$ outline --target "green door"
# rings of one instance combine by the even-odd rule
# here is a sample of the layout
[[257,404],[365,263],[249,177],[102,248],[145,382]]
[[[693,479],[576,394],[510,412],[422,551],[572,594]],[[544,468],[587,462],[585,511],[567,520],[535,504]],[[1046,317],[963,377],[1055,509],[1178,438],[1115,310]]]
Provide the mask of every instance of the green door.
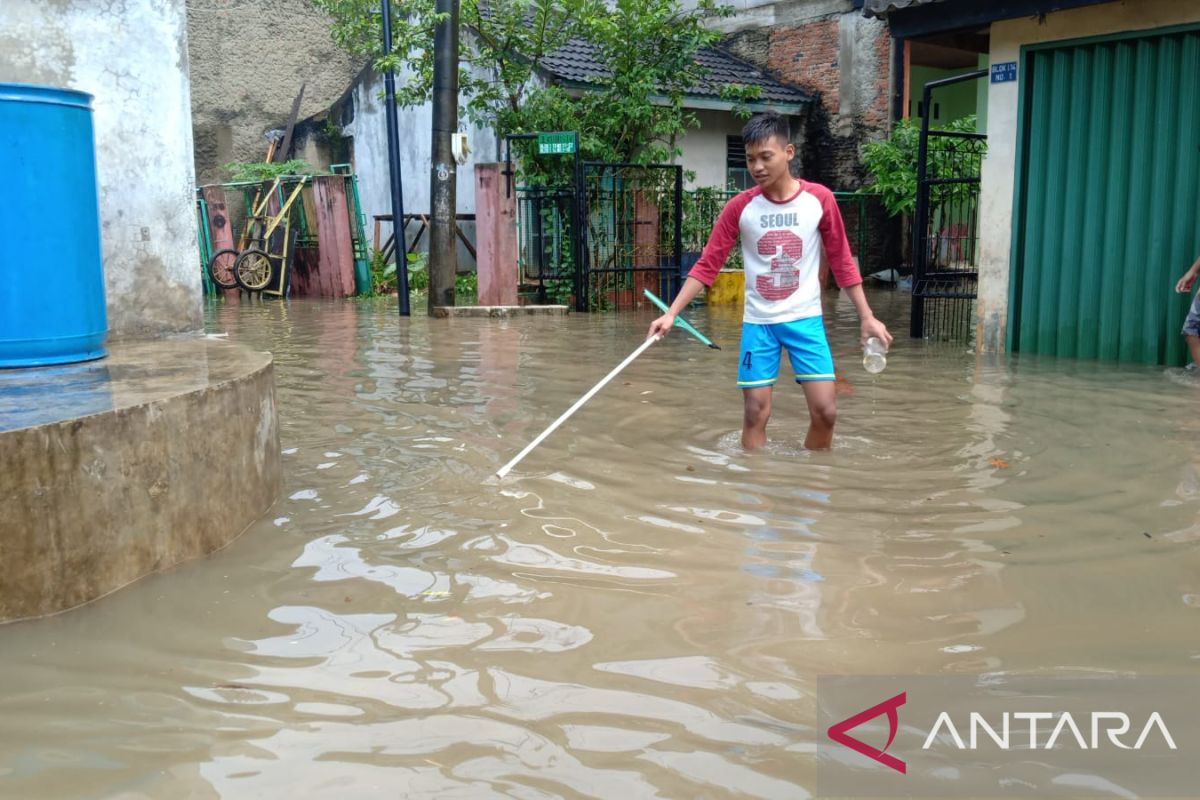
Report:
[[1142,36],[1083,41],[1066,46],[1029,48],[1023,52],[1022,123],[1019,150],[1008,347],[1012,350],[1070,357],[1182,364],[1187,350],[1179,334],[1189,299],[1174,293],[1174,283],[1200,253],[1200,30],[1195,28]]

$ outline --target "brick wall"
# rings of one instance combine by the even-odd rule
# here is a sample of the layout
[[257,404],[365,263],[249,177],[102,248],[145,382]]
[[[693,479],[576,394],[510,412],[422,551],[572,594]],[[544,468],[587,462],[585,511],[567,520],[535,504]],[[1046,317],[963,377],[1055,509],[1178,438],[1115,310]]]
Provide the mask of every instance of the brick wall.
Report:
[[[868,181],[860,157],[864,142],[888,136],[890,122],[891,42],[885,25],[864,19],[860,12],[840,12],[798,22],[743,30],[724,39],[723,47],[785,81],[805,88],[816,97],[794,138],[799,142],[799,174],[837,190],[857,189]],[[898,262],[898,230],[876,203],[868,207],[870,239],[864,261],[875,269]]]
[[777,24],[770,27],[744,30],[725,38],[723,47],[785,81],[805,88],[817,97],[796,139],[803,141],[800,171],[807,177],[840,189],[858,188],[864,180],[859,154],[862,142],[887,135],[890,113],[890,38],[884,25],[865,20],[860,12],[836,13],[794,24]]
[[820,95],[821,104],[831,116],[839,112],[839,15],[829,18],[790,27],[775,27],[769,33],[767,56],[767,67],[784,80],[800,85]]

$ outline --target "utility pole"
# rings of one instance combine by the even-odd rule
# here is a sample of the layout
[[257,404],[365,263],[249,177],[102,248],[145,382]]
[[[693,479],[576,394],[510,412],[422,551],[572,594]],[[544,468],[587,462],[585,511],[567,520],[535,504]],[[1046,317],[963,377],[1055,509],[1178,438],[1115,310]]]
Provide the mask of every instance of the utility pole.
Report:
[[455,302],[455,279],[457,270],[456,215],[456,162],[452,150],[452,137],[457,131],[458,74],[459,56],[459,0],[436,0],[436,12],[447,16],[436,26],[434,44],[434,72],[432,106],[431,211],[429,249],[429,306],[431,311],[436,306],[453,306]]
[[[395,256],[399,309],[399,314],[403,317],[410,316],[410,304],[408,278],[400,148],[399,143],[394,69],[389,67],[384,77],[386,101],[385,117],[387,130],[391,199],[395,246]],[[392,37],[390,0],[381,0],[384,55],[391,55]]]

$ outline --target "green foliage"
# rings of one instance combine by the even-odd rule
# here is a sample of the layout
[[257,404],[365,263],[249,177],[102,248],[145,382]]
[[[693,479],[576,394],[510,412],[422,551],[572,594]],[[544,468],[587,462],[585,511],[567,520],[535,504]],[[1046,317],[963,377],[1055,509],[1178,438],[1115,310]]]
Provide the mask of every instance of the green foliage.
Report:
[[416,252],[407,255],[408,267],[408,280],[410,291],[426,291],[429,286],[429,276],[427,254]]
[[606,313],[613,310],[613,303],[610,299],[607,285],[600,282],[593,282],[588,295],[588,310],[592,313]]
[[683,210],[683,223],[682,228],[684,252],[700,252],[706,243],[718,216],[730,196],[727,192],[717,187],[703,187],[685,193],[682,200]]
[[[889,139],[866,144],[863,150],[863,162],[873,182],[861,191],[879,194],[886,209],[894,216],[914,212],[917,198],[917,177],[920,131],[920,120],[906,118],[897,122]],[[986,151],[986,140],[957,140],[954,152],[940,148],[929,153],[929,176],[950,177],[959,172],[955,167],[964,159],[979,159]],[[963,198],[974,189],[962,184],[932,186],[931,201],[935,206]],[[944,125],[941,129],[952,132],[976,132],[976,116],[970,115]]]
[[376,296],[388,294],[396,290],[396,271],[395,264],[386,262],[382,250],[374,250],[371,255],[370,266],[371,287],[370,296]]
[[[397,288],[396,264],[385,260],[383,251],[375,250],[372,254],[370,267],[372,283],[372,296],[394,293]],[[429,283],[429,276],[427,266],[427,255],[423,253],[411,253],[407,255],[408,267],[409,292],[421,292],[427,290]]]
[[285,162],[270,163],[266,162],[230,162],[224,165],[224,169],[230,171],[233,182],[260,182],[273,180],[279,177],[293,175],[310,175],[315,173],[314,168],[304,160],[293,159]]
[[553,279],[548,279],[544,281],[548,303],[556,305],[571,305],[571,300],[573,293],[573,283],[572,279],[557,278]]
[[[684,252],[700,253],[704,248],[722,209],[735,192],[717,187],[704,187],[683,193],[683,218],[682,231]],[[743,269],[741,247],[735,247],[731,251],[724,268],[731,269]]]
[[[721,35],[705,21],[731,15],[733,8],[713,0],[702,0],[686,11],[677,0],[461,0],[460,81],[467,119],[503,134],[561,130],[581,131],[581,152],[586,159],[640,163],[661,162],[679,154],[678,137],[699,123],[682,105],[687,90],[701,81],[706,70],[695,62],[698,50],[715,43]],[[312,0],[333,19],[333,38],[350,52],[374,58],[377,71],[393,67],[402,75],[397,100],[403,106],[419,105],[430,97],[433,70],[430,43],[438,17],[432,0],[394,0],[394,50],[391,58],[383,59],[377,0]],[[538,69],[543,60],[575,36],[593,43],[606,73],[595,76],[592,90],[575,99],[559,87],[538,85]],[[562,157],[533,158],[528,147],[520,147],[525,181],[553,184],[571,161]],[[722,97],[743,104],[759,96],[759,86],[724,86]]]
[[460,273],[456,275],[455,283],[456,303],[464,305],[471,305],[475,303],[478,294],[477,285],[477,274],[473,272],[469,273]]

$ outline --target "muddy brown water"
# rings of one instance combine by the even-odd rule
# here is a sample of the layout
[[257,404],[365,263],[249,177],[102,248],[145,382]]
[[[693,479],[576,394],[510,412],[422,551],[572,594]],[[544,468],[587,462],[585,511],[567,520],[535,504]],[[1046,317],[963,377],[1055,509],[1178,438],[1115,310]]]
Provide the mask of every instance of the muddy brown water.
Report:
[[485,480],[638,344],[651,315],[398,322],[393,301],[224,304],[209,309],[209,329],[275,354],[286,487],[274,509],[224,552],[149,578],[98,603],[51,619],[0,627],[0,798],[486,797],[807,797],[815,791],[815,679],[818,674],[931,674],[1070,669],[1194,673],[1200,660],[1199,386],[1159,368],[1027,358],[982,362],[959,346],[915,343],[903,337],[907,295],[875,294],[873,303],[899,336],[885,373],[873,378],[860,368],[852,310],[842,300],[831,315],[832,342],[843,375],[836,445],[830,453],[803,452],[805,413],[800,388],[781,380],[767,450],[747,456],[738,449],[737,313],[699,310],[694,319],[726,348],[716,354],[678,333],[651,349],[497,486]]

